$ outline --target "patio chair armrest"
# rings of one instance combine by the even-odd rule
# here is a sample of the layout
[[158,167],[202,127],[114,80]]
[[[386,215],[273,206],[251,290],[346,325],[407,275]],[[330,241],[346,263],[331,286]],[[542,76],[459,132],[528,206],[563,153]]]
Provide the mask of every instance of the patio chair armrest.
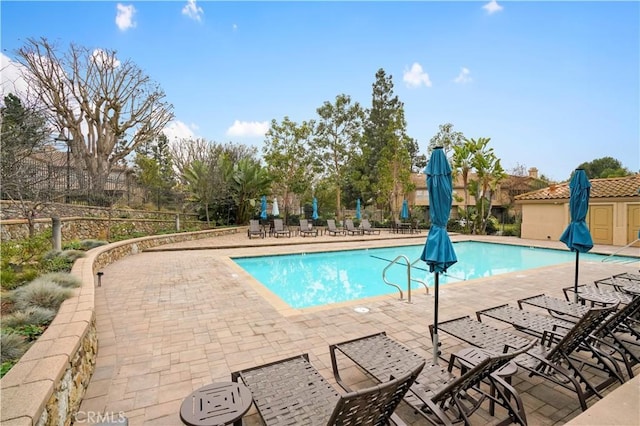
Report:
[[541,340],[541,345],[544,346],[550,347],[551,345],[557,337],[563,337],[559,334],[549,330],[544,330]]

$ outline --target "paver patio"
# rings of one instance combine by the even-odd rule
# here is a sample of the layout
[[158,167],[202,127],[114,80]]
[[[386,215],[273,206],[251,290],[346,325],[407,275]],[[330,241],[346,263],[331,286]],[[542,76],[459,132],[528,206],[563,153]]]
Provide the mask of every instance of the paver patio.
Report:
[[[97,413],[108,415],[122,413],[128,417],[130,425],[180,425],[179,409],[183,399],[194,390],[213,381],[229,381],[231,372],[305,352],[309,353],[312,364],[334,385],[329,354],[329,344],[382,331],[431,360],[432,350],[428,329],[433,320],[433,296],[420,291],[414,291],[411,304],[399,300],[395,294],[318,308],[299,310],[288,308],[230,260],[228,256],[304,252],[424,243],[427,234],[395,235],[383,231],[381,236],[248,239],[245,233],[164,246],[125,258],[105,268],[101,287],[96,289],[95,301],[99,347],[96,369],[82,404],[78,420],[82,421]],[[439,320],[443,321],[463,315],[474,315],[475,311],[541,293],[563,297],[561,289],[574,283],[574,262],[565,264],[441,286]],[[518,373],[514,382],[526,405],[530,425],[562,425],[582,412],[576,399],[568,390],[551,388],[547,382]],[[580,261],[580,282],[585,283],[617,273],[638,271],[640,263],[626,264]],[[561,242],[529,241],[506,237],[474,237],[478,240],[567,249]],[[454,338],[441,333],[442,351],[446,357],[464,346]],[[484,408],[471,420],[476,424],[496,424],[503,412],[492,418]],[[401,405],[399,415],[412,424],[423,424],[421,419]],[[347,370],[347,380],[365,385],[366,379],[355,368]],[[245,418],[245,425],[259,425],[260,421],[253,407]],[[630,409],[629,424],[640,424],[640,409]],[[612,253],[620,247],[596,246],[592,252]],[[623,254],[640,255],[638,248],[628,248]],[[356,306],[369,308],[367,313],[355,312]],[[453,241],[466,240],[468,236],[452,236]]]

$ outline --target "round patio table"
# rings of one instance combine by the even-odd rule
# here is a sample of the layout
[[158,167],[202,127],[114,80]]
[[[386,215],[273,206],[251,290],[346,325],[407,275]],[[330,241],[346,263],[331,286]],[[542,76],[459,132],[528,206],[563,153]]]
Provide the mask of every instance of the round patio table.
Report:
[[228,425],[233,424],[238,426],[242,426],[242,417],[250,409],[252,402],[252,396],[250,390],[242,384],[235,382],[217,382],[201,387],[189,395],[183,402],[180,409],[180,417],[184,424],[191,426],[207,426]]

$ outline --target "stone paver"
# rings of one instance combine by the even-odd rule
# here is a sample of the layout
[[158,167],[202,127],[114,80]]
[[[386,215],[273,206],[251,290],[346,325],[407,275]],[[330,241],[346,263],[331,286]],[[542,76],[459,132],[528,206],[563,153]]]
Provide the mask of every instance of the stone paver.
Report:
[[[181,402],[190,392],[213,381],[228,381],[231,372],[308,351],[312,363],[334,385],[328,348],[331,343],[383,331],[431,360],[432,354],[428,326],[433,320],[433,296],[416,290],[411,304],[392,295],[306,310],[296,310],[285,307],[228,258],[230,256],[304,252],[407,244],[424,243],[427,234],[396,236],[383,231],[382,235],[365,237],[269,238],[248,240],[245,233],[164,246],[125,258],[105,268],[101,287],[96,288],[96,312],[99,341],[97,368],[81,408],[83,413],[99,410],[103,415],[121,412],[128,417],[130,425],[181,425],[178,414]],[[503,303],[513,303],[520,298],[542,293],[563,297],[561,288],[573,284],[574,263],[441,286],[439,319],[443,321]],[[581,412],[576,399],[556,391],[544,381],[519,373],[513,380],[523,397],[531,424],[564,424]],[[640,264],[618,264],[610,262],[580,262],[580,281],[585,283],[621,272],[638,270]],[[562,243],[495,237],[479,237],[474,239],[567,249]],[[464,346],[454,338],[441,334],[442,349],[446,357]],[[495,424],[499,419],[483,410],[471,420],[475,424]],[[422,424],[420,418],[404,408],[399,413],[412,424]],[[253,408],[245,418],[246,425],[261,424]],[[597,246],[593,251],[614,252],[619,247]],[[363,382],[361,374],[354,369],[346,376]],[[360,313],[353,309],[364,305],[370,312]],[[638,249],[630,248],[626,253],[638,255]],[[453,241],[469,238],[465,236],[452,236]]]

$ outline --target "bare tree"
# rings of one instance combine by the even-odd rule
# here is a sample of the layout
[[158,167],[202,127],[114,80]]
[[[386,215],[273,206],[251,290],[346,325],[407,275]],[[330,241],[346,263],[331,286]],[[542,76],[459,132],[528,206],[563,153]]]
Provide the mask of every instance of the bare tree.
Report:
[[116,56],[116,51],[93,49],[71,44],[67,52],[60,54],[59,49],[44,38],[27,40],[24,46],[17,51],[18,60],[26,69],[24,79],[49,111],[53,126],[62,133],[68,131],[67,139],[75,164],[86,170],[90,178],[88,188],[96,192],[104,190],[106,181],[113,165],[123,161],[140,143],[157,137],[165,126],[173,117],[172,106],[166,102],[164,91],[130,60],[121,62]]

